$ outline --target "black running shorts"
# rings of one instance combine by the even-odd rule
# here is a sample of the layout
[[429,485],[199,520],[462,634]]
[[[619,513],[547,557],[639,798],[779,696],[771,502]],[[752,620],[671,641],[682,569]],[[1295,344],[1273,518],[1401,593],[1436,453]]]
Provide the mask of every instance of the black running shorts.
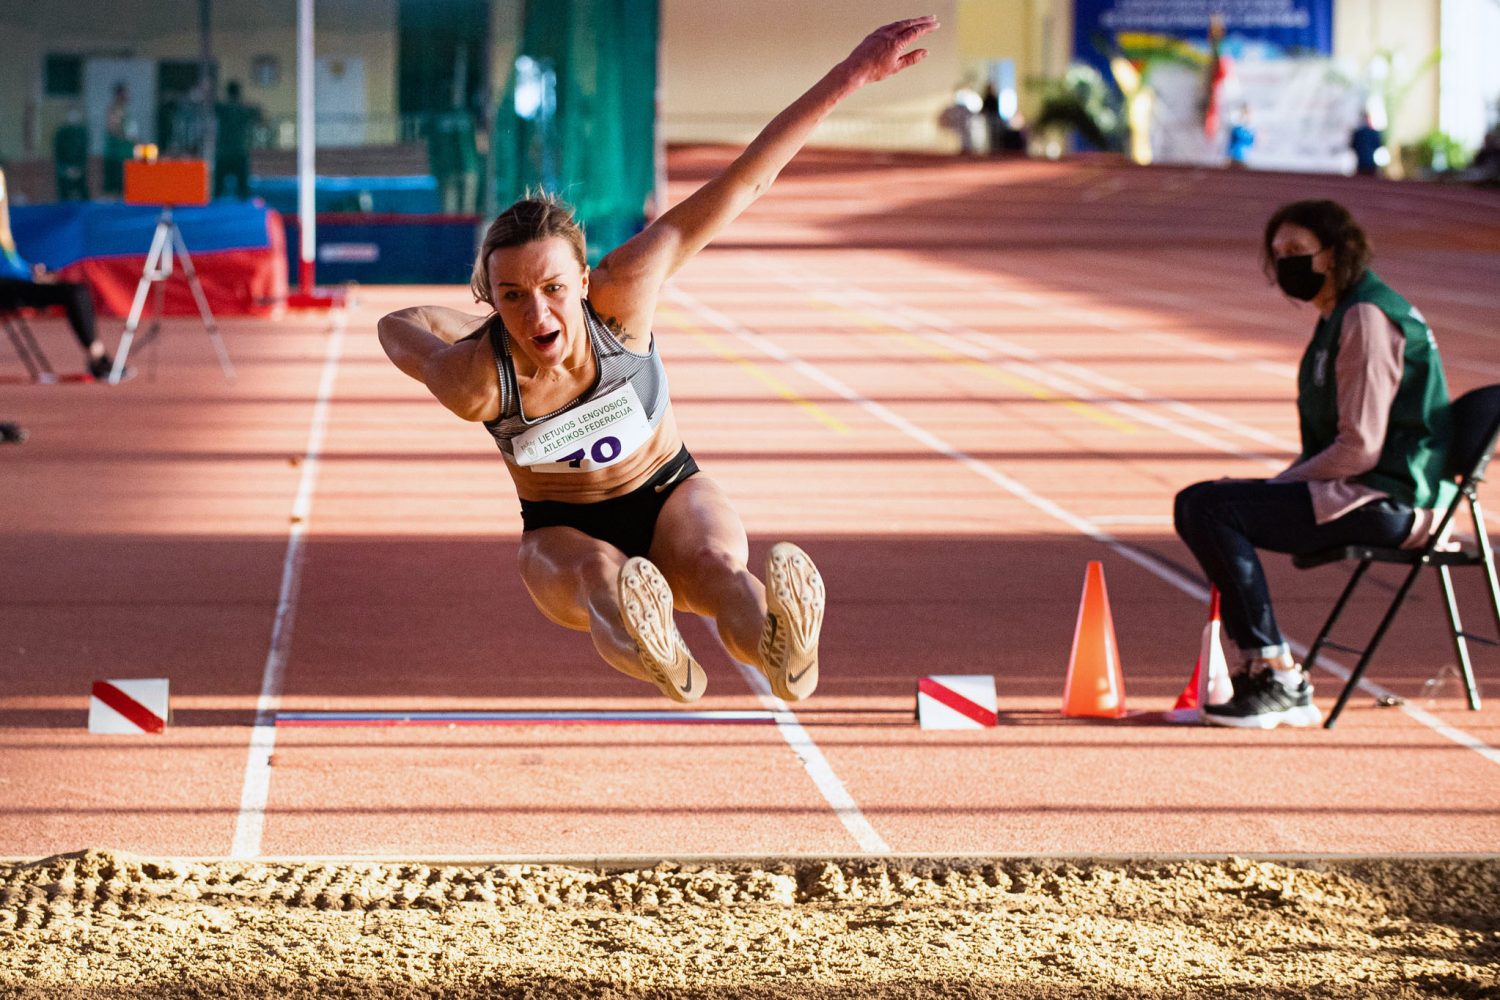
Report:
[[628,556],[648,556],[657,519],[664,504],[676,487],[699,471],[697,464],[684,445],[676,456],[664,465],[644,484],[628,494],[592,503],[575,503],[547,500],[534,501],[524,499],[520,500],[524,532],[555,526],[571,527],[616,547]]

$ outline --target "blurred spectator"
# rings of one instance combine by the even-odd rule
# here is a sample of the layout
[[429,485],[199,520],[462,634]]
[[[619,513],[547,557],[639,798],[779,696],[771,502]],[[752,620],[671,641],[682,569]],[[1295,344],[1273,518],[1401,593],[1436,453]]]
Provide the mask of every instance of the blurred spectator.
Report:
[[473,117],[460,107],[433,116],[428,123],[427,140],[429,167],[437,183],[444,213],[452,214],[473,214],[477,209],[479,173],[479,153]]
[[1385,142],[1383,134],[1373,126],[1369,113],[1361,114],[1360,124],[1351,133],[1349,146],[1354,152],[1356,160],[1356,174],[1363,176],[1380,176],[1382,155],[1385,151]]
[[203,104],[204,85],[196,83],[190,92],[170,95],[160,106],[158,121],[158,142],[164,155],[178,157],[196,157],[202,155],[202,141],[205,110]]
[[214,174],[214,198],[223,197],[228,190],[230,180],[234,182],[235,198],[246,199],[250,197],[250,153],[255,131],[261,121],[260,108],[242,103],[240,82],[231,79],[226,86],[226,100],[216,105],[216,136]]
[[106,195],[119,196],[123,194],[123,165],[132,155],[138,132],[136,124],[129,111],[129,92],[125,83],[119,81],[114,88],[112,100],[106,113],[106,133],[103,154],[103,167],[102,192]]
[[941,127],[955,133],[959,141],[960,152],[964,154],[973,154],[977,148],[975,133],[976,128],[979,123],[978,113],[982,104],[980,96],[965,82],[955,90],[952,103],[941,112],[938,122]]
[[102,379],[110,374],[113,363],[97,336],[95,310],[88,285],[58,280],[39,265],[32,265],[19,256],[15,246],[10,225],[9,206],[4,173],[0,170],[0,311],[12,311],[24,308],[36,309],[61,306],[76,337],[86,351],[88,371],[96,378]]
[[1000,102],[998,90],[992,81],[985,85],[981,101],[980,113],[986,132],[988,152],[993,155],[1002,151],[1004,147],[1005,122],[1000,110]]
[[1256,136],[1250,120],[1250,112],[1248,106],[1241,104],[1236,111],[1228,135],[1227,151],[1229,166],[1236,168],[1245,168],[1247,164],[1247,156],[1255,141]]
[[1002,149],[1009,152],[1019,152],[1024,153],[1028,151],[1028,138],[1025,119],[1018,110],[1006,123],[1002,136]]
[[1500,122],[1497,122],[1486,134],[1482,144],[1470,164],[1467,173],[1475,179],[1482,181],[1500,181]]
[[58,201],[89,200],[88,173],[88,130],[80,110],[75,106],[69,109],[63,124],[58,127],[53,137],[53,157]]

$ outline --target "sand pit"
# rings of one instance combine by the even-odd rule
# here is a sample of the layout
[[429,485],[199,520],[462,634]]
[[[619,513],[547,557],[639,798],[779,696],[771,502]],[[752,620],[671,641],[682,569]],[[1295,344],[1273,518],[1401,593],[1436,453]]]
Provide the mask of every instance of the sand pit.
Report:
[[1280,863],[1264,861],[849,860],[657,865],[653,867],[352,863],[327,864],[172,861],[90,851],[0,867],[0,997],[384,997],[673,998],[1182,997],[1500,997],[1500,859],[1403,859]]

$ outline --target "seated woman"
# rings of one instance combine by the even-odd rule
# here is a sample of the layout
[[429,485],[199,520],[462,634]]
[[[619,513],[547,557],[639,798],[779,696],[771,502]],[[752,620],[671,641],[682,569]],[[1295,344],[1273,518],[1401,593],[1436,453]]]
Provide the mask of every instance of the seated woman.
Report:
[[0,312],[28,308],[63,307],[75,336],[86,351],[88,372],[97,379],[107,378],[114,363],[97,337],[94,306],[89,288],[85,284],[61,281],[25,261],[17,254],[11,230],[8,199],[4,173],[0,170]]
[[1229,702],[1205,707],[1204,720],[1219,725],[1270,730],[1280,723],[1311,727],[1321,721],[1303,665],[1296,663],[1277,626],[1257,549],[1296,554],[1349,544],[1403,546],[1423,544],[1437,521],[1434,510],[1451,502],[1455,485],[1441,476],[1448,431],[1448,387],[1432,333],[1422,315],[1368,269],[1371,254],[1366,235],[1342,205],[1316,199],[1287,204],[1272,215],[1263,234],[1263,266],[1288,298],[1311,303],[1319,316],[1299,370],[1297,403],[1303,451],[1289,468],[1270,480],[1219,480],[1191,485],[1175,497],[1175,528],[1221,595],[1223,628],[1239,646],[1244,668],[1234,677],[1234,696]]

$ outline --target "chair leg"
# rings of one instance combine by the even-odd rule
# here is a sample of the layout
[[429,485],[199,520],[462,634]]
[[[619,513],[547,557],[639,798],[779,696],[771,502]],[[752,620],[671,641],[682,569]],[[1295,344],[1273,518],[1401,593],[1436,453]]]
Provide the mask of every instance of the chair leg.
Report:
[[1348,679],[1324,725],[1324,729],[1331,729],[1360,680],[1369,662],[1420,572],[1423,564],[1419,563],[1411,568]]
[[1479,699],[1471,661],[1459,613],[1449,566],[1437,566],[1440,585],[1445,603],[1452,640],[1463,678],[1469,707],[1474,710],[1479,709]]
[[1366,560],[1361,562],[1351,576],[1340,596],[1331,610],[1314,642],[1309,648],[1306,656],[1305,667],[1310,670],[1314,665],[1319,652],[1325,644],[1336,622],[1361,579],[1372,563]]
[[29,377],[34,381],[40,378],[41,372],[28,345],[34,338],[27,336],[23,337],[20,325],[24,320],[17,316],[13,318],[9,315],[0,314],[0,325],[4,326],[5,331],[22,364],[26,369]]
[[1497,574],[1494,552],[1489,540],[1482,510],[1477,497],[1471,497],[1471,509],[1479,547],[1487,578],[1490,601],[1495,620],[1497,638],[1500,638],[1500,579]]

